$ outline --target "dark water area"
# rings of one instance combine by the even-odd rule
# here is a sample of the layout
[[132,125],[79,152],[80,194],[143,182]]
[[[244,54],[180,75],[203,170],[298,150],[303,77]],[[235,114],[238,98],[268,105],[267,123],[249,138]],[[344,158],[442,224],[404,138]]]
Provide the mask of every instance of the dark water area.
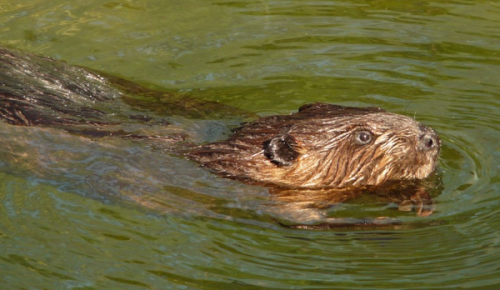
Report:
[[365,197],[323,211],[292,211],[292,215],[324,215],[335,217],[391,216],[403,222],[400,226],[376,228],[345,228],[329,230],[298,230],[280,226],[274,218],[287,218],[289,213],[278,210],[266,187],[247,185],[210,174],[189,161],[142,142],[109,137],[92,139],[53,128],[16,127],[0,122],[0,289],[494,289],[500,286],[500,199],[499,194],[500,120],[500,3],[493,1],[165,1],[101,0],[83,1],[4,1],[0,6],[0,45],[47,56],[124,78],[149,87],[235,107],[234,118],[187,119],[162,109],[163,101],[148,99],[150,110],[204,140],[223,138],[233,126],[253,115],[285,114],[296,110],[302,104],[319,101],[353,106],[378,106],[392,112],[408,115],[438,131],[443,143],[437,176],[441,183],[434,197],[436,209],[430,217],[420,217]]

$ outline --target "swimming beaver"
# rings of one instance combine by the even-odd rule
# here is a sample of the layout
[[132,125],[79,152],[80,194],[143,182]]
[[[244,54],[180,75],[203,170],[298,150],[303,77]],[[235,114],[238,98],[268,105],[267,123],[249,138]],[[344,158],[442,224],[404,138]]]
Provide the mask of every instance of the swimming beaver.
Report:
[[[167,146],[170,152],[184,155],[212,171],[223,176],[255,184],[271,185],[286,190],[274,195],[286,201],[290,195],[299,198],[291,189],[299,189],[305,192],[318,189],[350,189],[371,186],[378,186],[389,181],[424,179],[435,170],[440,147],[440,139],[435,131],[408,117],[387,112],[379,108],[358,108],[319,103],[304,105],[295,114],[264,117],[238,127],[227,140],[200,145],[189,143],[190,134],[177,134],[174,126],[160,116],[172,114],[205,119],[218,118],[228,112],[242,113],[216,103],[193,100],[185,96],[180,97],[148,89],[121,79],[96,73],[55,60],[0,47],[0,119],[13,125],[34,126],[39,125],[60,127],[74,133],[96,136],[116,136],[141,139],[152,139],[161,144],[175,144]],[[328,204],[345,201],[351,195],[344,192],[329,192],[325,195],[321,191],[314,194],[305,194],[305,198],[329,200]],[[403,198],[403,203],[407,200],[425,205],[433,204],[425,190],[415,189]],[[145,131],[138,123],[157,124]],[[153,106],[144,102],[143,98],[154,98]],[[130,97],[139,93],[141,98]],[[164,127],[175,129],[162,131]],[[151,128],[159,130],[151,133]]]
[[302,106],[296,114],[265,117],[236,129],[228,140],[199,146],[187,154],[192,159],[215,172],[228,177],[289,187],[312,188],[340,188],[370,185],[379,185],[390,180],[405,180],[424,179],[435,170],[440,147],[440,139],[434,130],[408,117],[387,112],[379,108],[358,108],[319,103]]

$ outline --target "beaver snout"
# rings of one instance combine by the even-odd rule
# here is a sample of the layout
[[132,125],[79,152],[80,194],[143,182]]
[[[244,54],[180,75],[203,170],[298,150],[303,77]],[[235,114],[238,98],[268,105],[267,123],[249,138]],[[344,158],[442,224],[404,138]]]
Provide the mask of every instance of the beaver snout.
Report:
[[419,150],[424,151],[437,150],[435,151],[439,152],[440,146],[440,139],[437,133],[437,132],[430,128],[426,127],[422,125],[421,127],[420,125],[420,130],[422,131],[422,135],[421,135],[417,146]]

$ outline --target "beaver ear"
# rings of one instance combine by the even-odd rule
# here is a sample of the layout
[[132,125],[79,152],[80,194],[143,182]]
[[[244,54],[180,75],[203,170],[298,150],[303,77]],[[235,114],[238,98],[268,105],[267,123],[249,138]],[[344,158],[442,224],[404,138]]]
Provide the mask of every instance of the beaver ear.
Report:
[[274,163],[280,166],[291,166],[296,159],[301,155],[297,150],[299,146],[295,138],[289,135],[279,135],[265,142],[264,143],[264,155]]

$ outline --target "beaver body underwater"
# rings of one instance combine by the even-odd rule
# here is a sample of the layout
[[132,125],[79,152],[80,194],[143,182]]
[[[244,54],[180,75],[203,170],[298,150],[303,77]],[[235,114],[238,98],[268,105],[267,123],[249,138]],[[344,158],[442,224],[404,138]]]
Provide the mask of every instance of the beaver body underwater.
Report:
[[[147,122],[168,127],[176,127],[167,120],[157,117],[158,101],[152,107],[139,102],[131,96],[139,91],[142,97],[153,97],[165,104],[161,115],[183,115],[200,119],[211,119],[215,111],[218,117],[233,110],[226,106],[211,102],[197,101],[185,96],[178,97],[150,90],[118,78],[107,76],[51,59],[7,49],[0,48],[0,118],[11,125],[60,127],[73,133],[95,136],[116,136],[141,139],[154,139],[159,143],[168,143],[169,152],[185,156],[213,172],[222,176],[254,184],[271,185],[277,188],[306,190],[358,188],[369,186],[378,186],[390,181],[425,179],[435,170],[440,149],[440,139],[434,130],[408,117],[388,112],[378,108],[359,108],[317,103],[302,106],[297,113],[259,118],[236,129],[227,140],[203,144],[186,134],[156,132],[131,132],[128,127],[137,128],[136,123]],[[146,111],[154,113],[147,115],[139,115]]]

